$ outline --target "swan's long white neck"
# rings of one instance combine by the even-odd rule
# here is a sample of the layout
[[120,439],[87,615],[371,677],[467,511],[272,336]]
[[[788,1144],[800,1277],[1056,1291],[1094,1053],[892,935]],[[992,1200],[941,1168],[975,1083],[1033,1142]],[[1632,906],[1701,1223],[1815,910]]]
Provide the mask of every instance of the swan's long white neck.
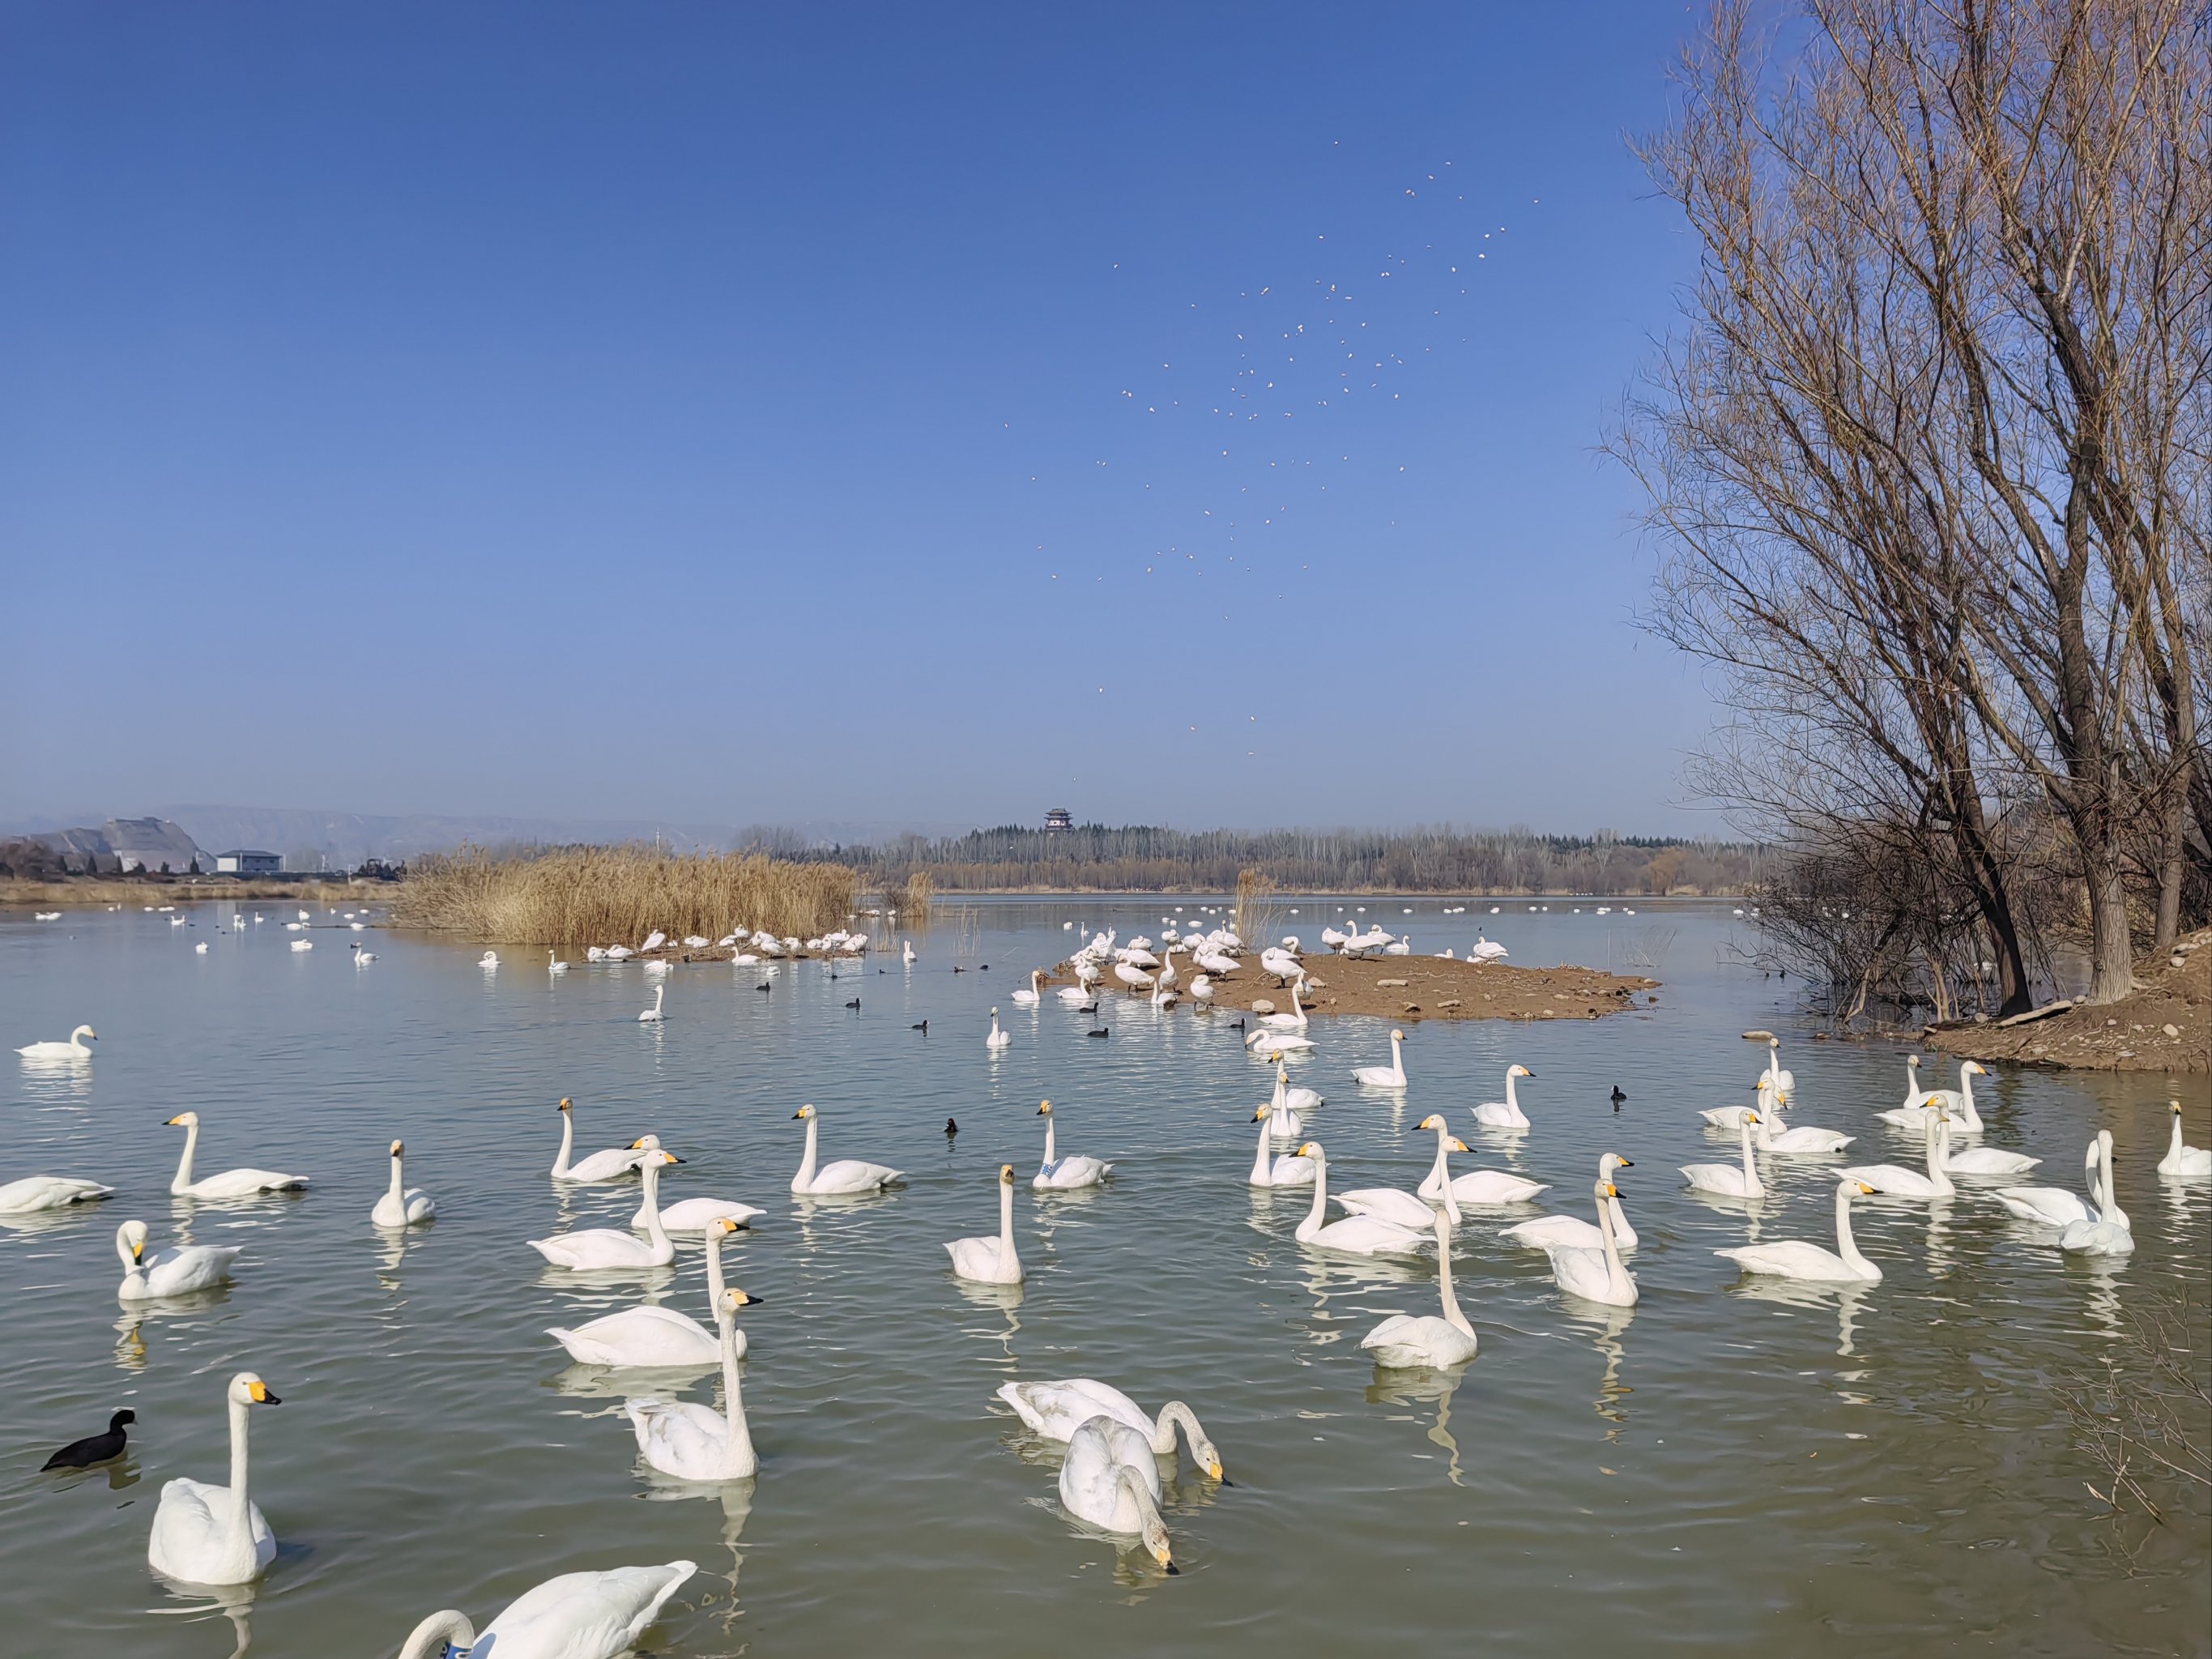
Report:
[[803,1192],[810,1187],[816,1173],[817,1148],[817,1119],[810,1115],[805,1122],[805,1139],[803,1159],[792,1183],[793,1191]]
[[562,1123],[561,1144],[550,1173],[556,1177],[566,1176],[570,1168],[574,1135],[574,1119],[571,1111],[562,1111]]
[[707,1283],[712,1308],[720,1310],[725,1287],[721,1249],[724,1236],[718,1224],[710,1224],[705,1232],[705,1261]]
[[[1740,1117],[1741,1149],[1747,1196],[1763,1195],[1764,1188],[1754,1164],[1753,1147],[1753,1126],[1748,1116]],[[1604,1215],[1608,1252],[1612,1249],[1609,1215]],[[1763,1115],[1760,1125],[1764,1127]],[[1601,1212],[1606,1208],[1601,1205]]]
[[643,1188],[642,1209],[647,1237],[656,1250],[671,1248],[661,1221],[657,1202],[657,1186],[660,1165],[655,1158],[644,1164],[641,1171]]
[[1169,1455],[1175,1451],[1176,1429],[1180,1425],[1194,1462],[1198,1461],[1197,1446],[1204,1433],[1188,1405],[1179,1401],[1170,1401],[1163,1405],[1155,1419],[1151,1446],[1157,1455]]
[[[1620,1258],[1614,1232],[1608,1195],[1601,1194],[1596,1206],[1602,1247],[1607,1264],[1608,1291],[1617,1297],[1626,1297],[1631,1287],[1627,1273]],[[1747,1125],[1744,1144],[1747,1163],[1749,1152]]]
[[1516,1090],[1516,1079],[1514,1072],[1510,1069],[1506,1078],[1505,1089],[1507,1107],[1516,1112],[1519,1111]]
[[1938,1109],[1928,1115],[1926,1131],[1926,1164],[1929,1178],[1939,1194],[1949,1195],[1956,1190],[1947,1169],[1950,1132],[1948,1116]]
[[474,1644],[475,1632],[470,1620],[457,1611],[445,1610],[429,1615],[418,1625],[404,1643],[397,1659],[442,1659],[448,1647],[466,1649]]
[[1394,1031],[1392,1037],[1393,1051],[1392,1066],[1397,1080],[1401,1084],[1406,1080],[1402,1060],[1402,1036]]
[[1872,1266],[1856,1247],[1851,1227],[1850,1215],[1852,1194],[1850,1187],[1839,1185],[1835,1200],[1835,1218],[1838,1254],[1846,1265],[1864,1273]]
[[242,1529],[248,1510],[248,1417],[250,1407],[246,1402],[233,1398],[229,1402],[230,1462],[229,1495]]
[[[126,1278],[143,1276],[145,1271],[144,1263],[134,1259],[125,1237],[125,1230],[119,1229],[115,1240],[116,1251],[125,1267]],[[2095,1179],[2093,1169],[2091,1178],[2092,1196],[2095,1196]]]
[[404,1194],[403,1156],[395,1152],[391,1158],[391,1174],[388,1193],[391,1199],[396,1205],[403,1201]]
[[[1471,1337],[1474,1334],[1456,1299],[1452,1279],[1451,1250],[1452,1241],[1449,1227],[1441,1222],[1437,1230],[1438,1250],[1440,1299],[1444,1320],[1455,1328]],[[1446,1213],[1439,1212],[1440,1218]]]
[[1272,1127],[1268,1118],[1262,1116],[1260,1121],[1257,1149],[1249,1184],[1255,1186],[1272,1186],[1271,1134]]
[[1453,1191],[1448,1167],[1448,1142],[1450,1137],[1448,1128],[1438,1128],[1437,1133],[1437,1149],[1431,1176],[1439,1188],[1438,1198],[1443,1213],[1455,1227],[1463,1218]]
[[2183,1156],[2185,1143],[2181,1119],[2179,1113],[2171,1113],[2172,1130],[2168,1151],[2168,1159],[2178,1163]]
[[2100,1161],[2102,1175],[2102,1184],[2098,1197],[2100,1223],[2131,1231],[2130,1220],[2117,1202],[2116,1189],[2111,1152],[2104,1136],[2100,1134],[2099,1141]]
[[1046,1118],[1047,1127],[1047,1134],[1043,1158],[1044,1163],[1048,1165],[1056,1161],[1056,1148],[1055,1121],[1048,1114]]
[[200,1125],[194,1121],[188,1126],[183,1150],[171,1189],[173,1194],[184,1192],[192,1185],[194,1163]]
[[718,1322],[727,1430],[727,1451],[732,1467],[752,1464],[755,1460],[741,1395],[733,1314],[726,1308],[718,1310]]
[[1326,1164],[1324,1158],[1317,1152],[1310,1158],[1315,1165],[1314,1194],[1308,1218],[1297,1230],[1296,1237],[1304,1239],[1312,1237],[1324,1224],[1326,1198]]
[[1011,1180],[1003,1179],[1000,1182],[1000,1249],[1002,1267],[1011,1268],[1017,1261],[1013,1229],[1013,1185]]

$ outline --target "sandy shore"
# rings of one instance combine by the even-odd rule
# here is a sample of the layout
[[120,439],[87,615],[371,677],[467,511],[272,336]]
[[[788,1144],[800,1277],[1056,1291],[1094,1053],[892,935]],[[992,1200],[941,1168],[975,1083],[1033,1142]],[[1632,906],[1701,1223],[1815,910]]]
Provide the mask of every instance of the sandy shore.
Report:
[[1927,1029],[1923,1039],[1929,1045],[1961,1058],[2098,1070],[2203,1073],[2212,1069],[2212,930],[2203,930],[2179,943],[2174,957],[2137,965],[2138,989],[2122,1001],[2100,1006],[2081,1006],[2021,1024],[1963,1023]]
[[[1421,955],[1350,958],[1316,954],[1307,956],[1309,1011],[1317,1016],[1355,1014],[1411,1023],[1423,1020],[1593,1018],[1624,1011],[1658,989],[1659,981],[1572,965],[1541,968],[1487,964]],[[1290,994],[1249,955],[1231,977],[1215,981],[1214,1008],[1248,1013],[1258,1000],[1271,1002],[1277,1012],[1288,1012]],[[1185,1008],[1194,1006],[1187,991],[1197,970],[1178,954],[1177,971]],[[1061,962],[1048,976],[1054,986],[1074,982],[1068,963]],[[1100,987],[1102,1009],[1118,998],[1146,994]]]

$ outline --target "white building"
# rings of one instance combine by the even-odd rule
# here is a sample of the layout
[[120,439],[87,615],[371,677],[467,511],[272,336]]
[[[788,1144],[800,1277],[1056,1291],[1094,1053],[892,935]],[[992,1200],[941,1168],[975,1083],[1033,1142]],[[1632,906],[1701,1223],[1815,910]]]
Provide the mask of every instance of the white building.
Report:
[[265,851],[245,849],[233,849],[216,854],[215,867],[217,873],[251,877],[276,875],[281,872],[283,860],[278,854]]

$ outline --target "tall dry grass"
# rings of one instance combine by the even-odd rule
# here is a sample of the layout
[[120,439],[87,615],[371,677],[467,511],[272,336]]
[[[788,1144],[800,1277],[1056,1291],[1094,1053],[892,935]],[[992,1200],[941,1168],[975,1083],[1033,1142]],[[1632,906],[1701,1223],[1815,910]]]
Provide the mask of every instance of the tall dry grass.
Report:
[[623,944],[635,946],[656,929],[675,939],[694,934],[718,939],[738,927],[807,939],[842,924],[853,909],[857,877],[840,865],[791,863],[760,854],[677,855],[647,847],[568,848],[518,857],[495,858],[479,848],[418,860],[400,887],[391,910],[394,922],[491,941],[564,947]]

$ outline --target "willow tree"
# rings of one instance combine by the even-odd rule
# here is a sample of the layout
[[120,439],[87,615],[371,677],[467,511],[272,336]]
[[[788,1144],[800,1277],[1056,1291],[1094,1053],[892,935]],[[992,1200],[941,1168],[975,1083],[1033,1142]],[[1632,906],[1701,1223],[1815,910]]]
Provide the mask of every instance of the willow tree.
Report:
[[1711,758],[1737,794],[1796,825],[1830,818],[1891,823],[1939,845],[1968,886],[1998,951],[2009,1007],[2026,996],[2007,863],[2006,817],[2027,799],[2062,824],[2081,882],[2093,958],[2092,1000],[2115,1000],[2131,987],[2130,872],[2148,878],[2166,934],[2192,828],[2210,823],[2198,670],[2212,351],[2212,64],[2202,13],[2182,0],[1814,0],[1778,31],[1755,28],[1750,0],[1721,0],[1680,64],[1676,119],[1643,149],[1655,182],[1682,208],[1702,256],[1682,328],[1659,358],[1613,446],[1647,487],[1663,556],[1652,621],[1664,635],[1715,664],[1759,749],[1725,745]]

